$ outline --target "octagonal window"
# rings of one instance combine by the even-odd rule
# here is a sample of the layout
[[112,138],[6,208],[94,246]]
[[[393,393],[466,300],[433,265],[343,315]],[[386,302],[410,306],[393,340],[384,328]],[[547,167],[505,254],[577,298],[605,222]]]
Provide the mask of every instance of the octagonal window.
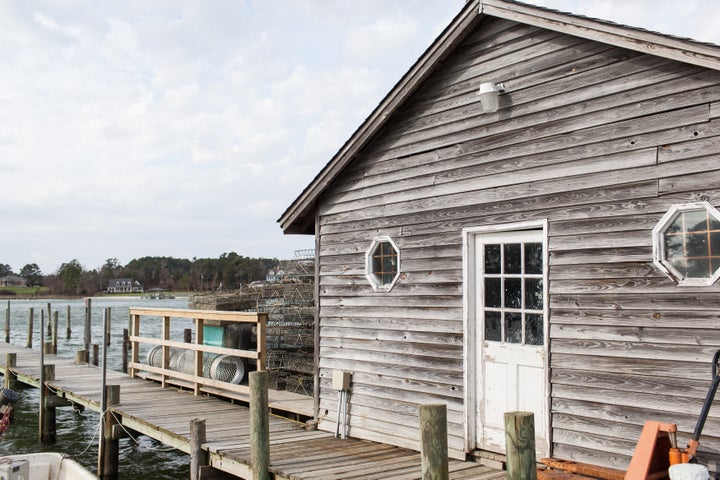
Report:
[[400,259],[399,250],[397,246],[390,237],[383,236],[375,239],[372,243],[366,254],[366,277],[375,291],[391,291],[399,276],[399,267]]
[[653,230],[654,263],[680,285],[712,285],[720,276],[720,212],[707,202],[675,205],[665,214]]

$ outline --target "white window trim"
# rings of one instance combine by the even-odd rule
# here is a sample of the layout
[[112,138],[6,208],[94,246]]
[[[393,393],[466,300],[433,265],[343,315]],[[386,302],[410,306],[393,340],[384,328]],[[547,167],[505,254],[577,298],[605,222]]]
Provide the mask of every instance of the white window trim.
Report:
[[[375,238],[373,240],[365,255],[366,265],[365,264],[366,277],[375,292],[387,292],[391,291],[400,276],[401,267],[400,250],[391,237],[383,235]],[[386,284],[380,284],[374,274],[372,266],[372,255],[377,245],[385,242],[389,242],[396,252],[397,256],[397,270],[391,282]]]
[[677,214],[681,212],[695,210],[704,210],[720,221],[720,212],[708,202],[694,202],[696,203],[679,204],[673,205],[658,222],[652,231],[653,241],[653,262],[659,269],[680,286],[706,286],[713,285],[720,277],[720,269],[716,270],[713,276],[705,278],[687,278],[672,265],[667,259],[665,255],[664,240],[663,232],[672,221]]

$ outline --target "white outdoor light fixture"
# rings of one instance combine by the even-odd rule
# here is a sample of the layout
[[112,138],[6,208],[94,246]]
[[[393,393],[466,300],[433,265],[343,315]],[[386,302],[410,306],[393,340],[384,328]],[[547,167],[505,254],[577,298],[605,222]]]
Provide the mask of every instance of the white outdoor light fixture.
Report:
[[499,93],[504,92],[505,88],[503,83],[485,82],[480,84],[478,93],[479,93],[482,106],[485,113],[493,113],[497,111],[499,107]]

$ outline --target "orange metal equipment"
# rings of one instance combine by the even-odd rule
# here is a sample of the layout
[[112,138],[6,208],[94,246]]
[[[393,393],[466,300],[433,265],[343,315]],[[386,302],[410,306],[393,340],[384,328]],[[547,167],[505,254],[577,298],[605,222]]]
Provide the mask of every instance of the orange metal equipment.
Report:
[[[655,421],[647,421],[643,428],[627,471],[624,474],[624,480],[653,480],[667,478],[669,467],[676,464],[693,462],[698,447],[701,434],[720,381],[719,369],[720,355],[720,349],[713,356],[712,369],[712,381],[699,416],[692,436],[688,443],[686,448],[677,448],[677,425],[673,423],[663,423]],[[560,470],[570,474],[585,475],[590,478],[606,480],[618,480],[618,473],[623,474],[621,470],[606,469],[607,473],[596,466],[558,459],[541,459],[541,462],[553,470],[538,471],[538,479],[549,479],[554,478],[553,472]]]

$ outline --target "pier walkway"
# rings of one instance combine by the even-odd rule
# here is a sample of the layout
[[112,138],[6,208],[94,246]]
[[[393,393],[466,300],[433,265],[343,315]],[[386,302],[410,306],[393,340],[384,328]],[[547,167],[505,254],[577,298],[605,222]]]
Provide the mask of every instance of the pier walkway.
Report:
[[[163,388],[160,384],[108,370],[107,384],[120,385],[120,403],[111,409],[124,427],[146,435],[186,453],[190,452],[190,419],[206,419],[206,441],[202,448],[207,451],[210,465],[229,474],[248,480],[252,479],[250,452],[250,415],[248,407],[210,396],[195,396],[190,392],[174,388]],[[270,416],[270,470],[276,480],[378,480],[382,479],[417,480],[422,479],[420,453],[374,442],[349,438],[341,440],[326,432],[306,430],[305,424],[277,416]],[[58,396],[96,411],[100,410],[102,369],[86,364],[77,364],[72,360],[52,355],[45,355],[45,364],[55,364],[55,380],[46,383]],[[40,367],[40,351],[0,342],[0,372],[5,373],[6,354],[14,352],[17,356],[16,366],[11,369],[21,383],[39,387]],[[505,478],[505,472],[475,463],[450,459],[450,479],[496,480]],[[311,408],[312,400],[288,397],[285,392],[269,391],[269,408],[301,414]]]

